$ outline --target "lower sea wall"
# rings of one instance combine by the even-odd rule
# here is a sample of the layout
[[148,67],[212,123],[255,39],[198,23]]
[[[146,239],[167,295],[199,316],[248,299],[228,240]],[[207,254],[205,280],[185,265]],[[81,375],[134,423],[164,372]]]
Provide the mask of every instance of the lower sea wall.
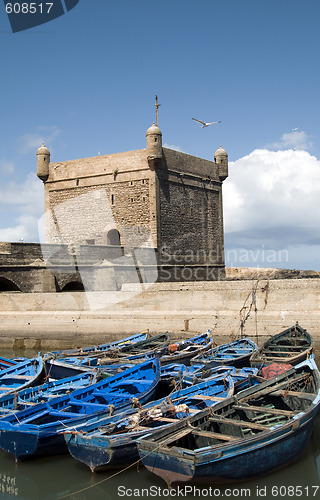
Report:
[[40,350],[45,350],[107,342],[137,332],[149,329],[152,334],[168,331],[173,339],[186,338],[211,328],[217,343],[227,342],[242,333],[252,338],[260,344],[270,336],[298,322],[313,335],[316,345],[320,346],[320,278],[311,279],[235,280],[216,282],[172,283],[157,283],[145,289],[129,286],[120,292],[100,292],[30,293],[26,294],[14,292],[0,294],[0,348],[34,348]]

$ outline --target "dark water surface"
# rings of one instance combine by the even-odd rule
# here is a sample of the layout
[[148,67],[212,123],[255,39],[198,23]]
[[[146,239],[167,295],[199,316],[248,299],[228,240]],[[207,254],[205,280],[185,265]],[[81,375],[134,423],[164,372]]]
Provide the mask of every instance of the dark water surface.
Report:
[[[147,471],[144,467],[135,465],[124,471],[116,471],[92,474],[89,468],[67,455],[44,457],[16,464],[12,456],[0,450],[0,499],[55,500],[66,498],[70,500],[107,500],[133,498],[187,498],[191,500],[197,498],[215,498],[292,499],[320,499],[320,415],[319,415],[309,447],[299,461],[275,473],[252,481],[233,484],[225,486],[209,484],[201,488],[195,488],[188,486],[192,491],[182,489],[169,492],[165,483],[161,479]],[[32,351],[16,352],[1,350],[0,355],[4,356],[23,355],[30,356],[34,354]]]

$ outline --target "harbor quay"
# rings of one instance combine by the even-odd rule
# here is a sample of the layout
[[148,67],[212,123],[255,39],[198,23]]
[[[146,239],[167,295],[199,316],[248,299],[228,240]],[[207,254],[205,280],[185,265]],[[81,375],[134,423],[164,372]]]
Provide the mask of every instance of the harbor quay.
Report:
[[0,348],[42,350],[80,346],[111,341],[140,331],[149,330],[151,335],[168,331],[172,340],[184,339],[205,331],[210,330],[217,344],[225,343],[240,336],[248,336],[260,345],[269,337],[291,326],[297,322],[314,337],[316,350],[320,345],[320,278],[307,279],[238,279],[222,281],[200,282],[171,282],[155,283],[147,287],[142,284],[128,284],[119,291],[92,292],[38,293],[4,292],[0,293]]

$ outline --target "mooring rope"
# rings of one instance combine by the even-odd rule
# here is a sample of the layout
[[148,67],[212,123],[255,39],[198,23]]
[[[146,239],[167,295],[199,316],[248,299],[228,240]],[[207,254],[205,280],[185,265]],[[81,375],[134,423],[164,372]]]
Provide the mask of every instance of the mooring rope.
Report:
[[[93,485],[88,486],[77,491],[58,497],[57,498],[56,500],[60,500],[83,492],[95,487],[113,478],[132,467],[138,464],[141,460],[140,457],[139,459],[123,469],[102,480],[98,482]],[[157,447],[152,450],[147,454],[144,456],[146,457],[151,454],[159,448],[158,444]]]

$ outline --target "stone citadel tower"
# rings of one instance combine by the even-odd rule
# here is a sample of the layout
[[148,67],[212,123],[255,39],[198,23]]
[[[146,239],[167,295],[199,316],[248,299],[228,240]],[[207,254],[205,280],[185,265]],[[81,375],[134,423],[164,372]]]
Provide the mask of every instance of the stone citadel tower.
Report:
[[37,174],[44,184],[46,220],[46,242],[50,244],[87,245],[97,247],[105,246],[120,247],[124,256],[129,247],[156,249],[159,281],[211,280],[224,278],[224,246],[222,196],[222,184],[228,175],[228,154],[220,147],[214,155],[214,162],[162,147],[162,132],[155,123],[146,131],[146,148],[138,150],[61,162],[50,163],[50,153],[43,143],[37,152]]

